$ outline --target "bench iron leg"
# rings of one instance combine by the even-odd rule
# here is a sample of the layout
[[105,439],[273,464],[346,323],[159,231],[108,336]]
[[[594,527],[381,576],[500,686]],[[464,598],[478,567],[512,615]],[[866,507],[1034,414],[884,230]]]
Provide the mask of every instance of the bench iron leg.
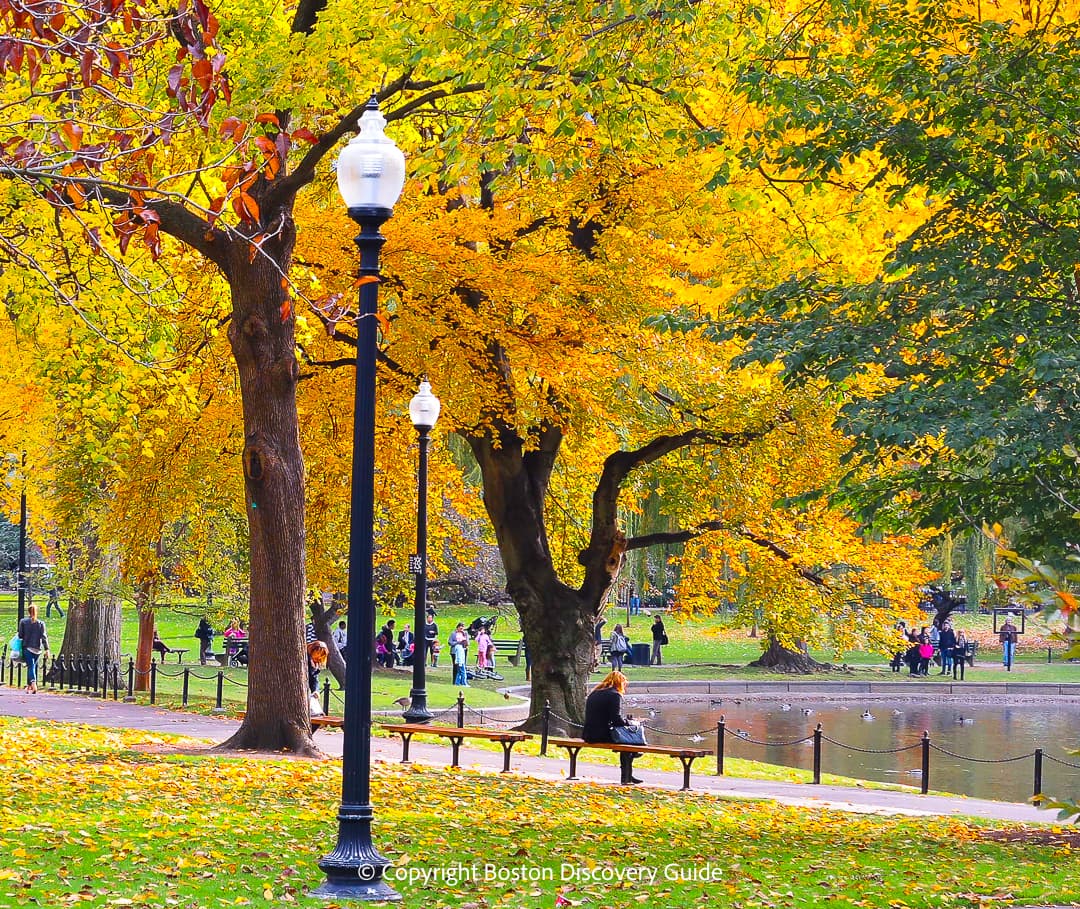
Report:
[[504,773],[510,772],[510,757],[514,742],[501,742],[504,752],[504,763],[502,771]]
[[683,765],[684,776],[683,777],[683,785],[681,791],[687,791],[691,789],[690,782],[691,768],[695,757],[686,757],[680,756],[680,759]]
[[567,748],[570,759],[570,770],[568,780],[577,780],[576,771],[577,759],[580,748]]
[[463,741],[463,737],[459,736],[449,736],[452,746],[452,767],[459,767],[459,753],[461,745]]
[[413,733],[400,733],[402,737],[403,749],[401,763],[405,764],[410,763],[409,754],[409,747]]

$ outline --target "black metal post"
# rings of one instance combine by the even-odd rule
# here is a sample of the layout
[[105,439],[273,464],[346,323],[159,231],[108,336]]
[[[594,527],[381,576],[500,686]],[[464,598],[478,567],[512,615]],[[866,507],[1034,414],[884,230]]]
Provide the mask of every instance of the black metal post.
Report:
[[81,691],[83,687],[83,671],[85,659],[83,655],[79,655],[74,658],[76,663],[76,690]]
[[113,670],[113,701],[119,701],[119,665],[118,661],[114,661],[112,668]]
[[224,670],[219,670],[217,674],[215,711],[223,711],[223,692]]
[[[338,813],[338,838],[334,850],[318,862],[327,879],[313,893],[316,897],[376,900],[399,900],[401,896],[382,879],[391,862],[379,853],[372,842],[371,827],[374,815],[370,794],[371,681],[375,630],[375,609],[373,595],[374,473],[378,283],[380,250],[385,240],[379,229],[392,213],[390,209],[371,207],[349,208],[349,215],[361,228],[355,241],[360,251],[360,286],[357,330],[355,412],[354,420],[347,623],[349,657],[346,666],[342,770],[342,798]],[[374,95],[366,108],[378,111]]]
[[156,688],[157,666],[156,660],[152,659],[150,670],[150,703],[151,705],[155,704],[156,698]]
[[20,660],[17,665],[17,687],[22,688],[22,674],[23,664]]
[[[18,561],[17,570],[18,618],[20,622],[25,616],[26,597],[28,576],[26,563],[27,537],[27,504],[25,490],[25,477],[23,483],[23,490],[20,497],[20,515]],[[25,451],[22,455],[22,466],[25,471],[26,457]]]
[[821,758],[822,736],[822,725],[818,723],[813,734],[813,783],[817,785],[821,784]]
[[542,710],[542,719],[540,755],[546,757],[549,734],[551,709],[549,700],[545,700],[544,706]]
[[189,668],[185,667],[183,671],[182,694],[182,706],[188,706],[189,698]]
[[456,723],[458,728],[464,728],[464,715],[465,699],[463,693],[459,689],[459,692],[456,704],[457,712]]
[[724,775],[724,770],[725,723],[725,718],[722,714],[717,723],[716,771],[716,775]]
[[930,761],[930,738],[928,730],[923,732],[921,754],[922,759],[921,766],[921,793],[925,795],[929,789]]
[[322,699],[323,713],[328,716],[330,713],[330,694],[331,688],[329,679],[328,678],[324,680]]
[[413,684],[410,694],[410,706],[402,714],[407,723],[429,723],[433,716],[427,706],[425,651],[426,637],[424,633],[426,618],[427,570],[427,497],[428,451],[431,426],[417,426],[419,446],[417,509],[417,551],[419,562],[415,581],[414,624]]
[[1047,650],[1047,662],[1048,664],[1052,663],[1052,647],[1048,645]]
[[1033,797],[1037,798],[1042,795],[1043,748],[1036,748],[1034,752],[1034,787]]
[[87,686],[96,693],[98,688],[99,672],[99,657],[95,654],[93,658],[91,673],[92,673],[92,685]]
[[135,700],[133,692],[134,676],[134,665],[133,661],[129,656],[129,662],[127,672],[127,691],[125,701],[132,702]]

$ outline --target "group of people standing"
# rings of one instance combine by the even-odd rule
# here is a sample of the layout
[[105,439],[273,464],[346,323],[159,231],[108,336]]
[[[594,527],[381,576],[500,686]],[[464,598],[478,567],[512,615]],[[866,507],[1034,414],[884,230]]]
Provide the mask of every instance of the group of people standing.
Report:
[[963,679],[968,644],[964,630],[956,631],[948,618],[939,627],[936,618],[930,627],[924,626],[919,630],[909,629],[901,622],[897,627],[909,644],[907,648],[896,653],[891,665],[894,672],[899,672],[903,664],[908,665],[910,676],[929,676],[932,661],[941,667],[937,675],[946,675],[951,669],[954,678]]

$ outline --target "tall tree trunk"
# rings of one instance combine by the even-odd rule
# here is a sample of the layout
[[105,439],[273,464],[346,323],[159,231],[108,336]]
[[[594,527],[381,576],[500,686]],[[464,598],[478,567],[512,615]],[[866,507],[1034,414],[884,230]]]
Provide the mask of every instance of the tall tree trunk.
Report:
[[135,671],[133,689],[137,691],[149,691],[149,676],[153,654],[153,638],[155,627],[155,618],[150,598],[151,594],[149,583],[142,583],[136,593],[136,604],[138,616],[138,639],[134,663]]
[[230,245],[226,270],[232,293],[233,315],[229,328],[229,338],[239,373],[245,434],[243,461],[251,559],[248,694],[246,715],[240,729],[220,747],[224,749],[284,750],[311,755],[321,754],[311,740],[304,644],[305,550],[304,495],[304,465],[300,446],[295,392],[298,374],[295,352],[293,319],[281,281],[291,257],[296,233],[288,205],[277,211],[262,211],[263,222],[281,225],[277,235],[264,241],[260,252],[253,254],[250,244],[235,241]]
[[111,662],[119,660],[120,653],[121,609],[120,603],[112,594],[98,594],[88,596],[71,595],[63,640],[59,652],[66,657],[99,657]]
[[792,651],[782,646],[775,636],[770,634],[768,640],[768,646],[759,659],[752,662],[748,665],[757,668],[762,668],[780,672],[807,674],[829,668],[827,664],[820,663],[811,658],[807,653],[800,651]]
[[66,657],[96,657],[118,662],[120,656],[121,606],[114,592],[117,583],[118,563],[114,555],[101,549],[92,525],[88,522],[72,537],[70,558],[76,569],[76,575],[69,587],[71,592],[63,640],[59,652]]
[[585,693],[594,658],[594,629],[603,597],[575,591],[558,580],[550,553],[544,520],[544,504],[551,468],[560,438],[554,429],[546,434],[539,449],[526,451],[520,441],[505,432],[496,445],[486,436],[468,439],[482,470],[485,504],[494,529],[507,578],[507,589],[517,608],[532,666],[530,718],[523,728],[538,729],[544,704],[550,704],[555,728],[573,735],[581,730],[571,725],[583,722]]

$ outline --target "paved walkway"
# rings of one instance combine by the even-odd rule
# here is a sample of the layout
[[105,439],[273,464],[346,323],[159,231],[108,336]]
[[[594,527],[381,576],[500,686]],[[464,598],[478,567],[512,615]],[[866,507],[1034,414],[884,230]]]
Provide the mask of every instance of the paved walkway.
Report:
[[[827,808],[866,813],[972,817],[1041,824],[1053,823],[1054,814],[1037,810],[1033,806],[960,797],[926,796],[904,792],[718,777],[708,771],[716,765],[705,759],[691,781],[695,791],[736,798],[769,799],[782,804]],[[42,692],[29,696],[19,689],[0,686],[0,715],[167,733],[216,742],[222,741],[238,727],[239,721],[94,698],[79,694]],[[565,779],[568,763],[561,748],[557,757],[513,756],[514,775],[522,774],[555,781]],[[451,751],[446,742],[414,740],[409,753],[416,764],[446,767]],[[616,783],[619,772],[617,760],[607,763],[578,762],[583,783]],[[468,768],[493,773],[501,770],[502,753],[466,748],[461,762]],[[648,786],[676,790],[681,786],[681,773],[634,768]],[[393,763],[401,759],[400,738],[372,737],[373,760]],[[342,735],[328,731],[319,733],[315,739],[328,755],[340,756]],[[679,796],[693,799],[693,792]]]

